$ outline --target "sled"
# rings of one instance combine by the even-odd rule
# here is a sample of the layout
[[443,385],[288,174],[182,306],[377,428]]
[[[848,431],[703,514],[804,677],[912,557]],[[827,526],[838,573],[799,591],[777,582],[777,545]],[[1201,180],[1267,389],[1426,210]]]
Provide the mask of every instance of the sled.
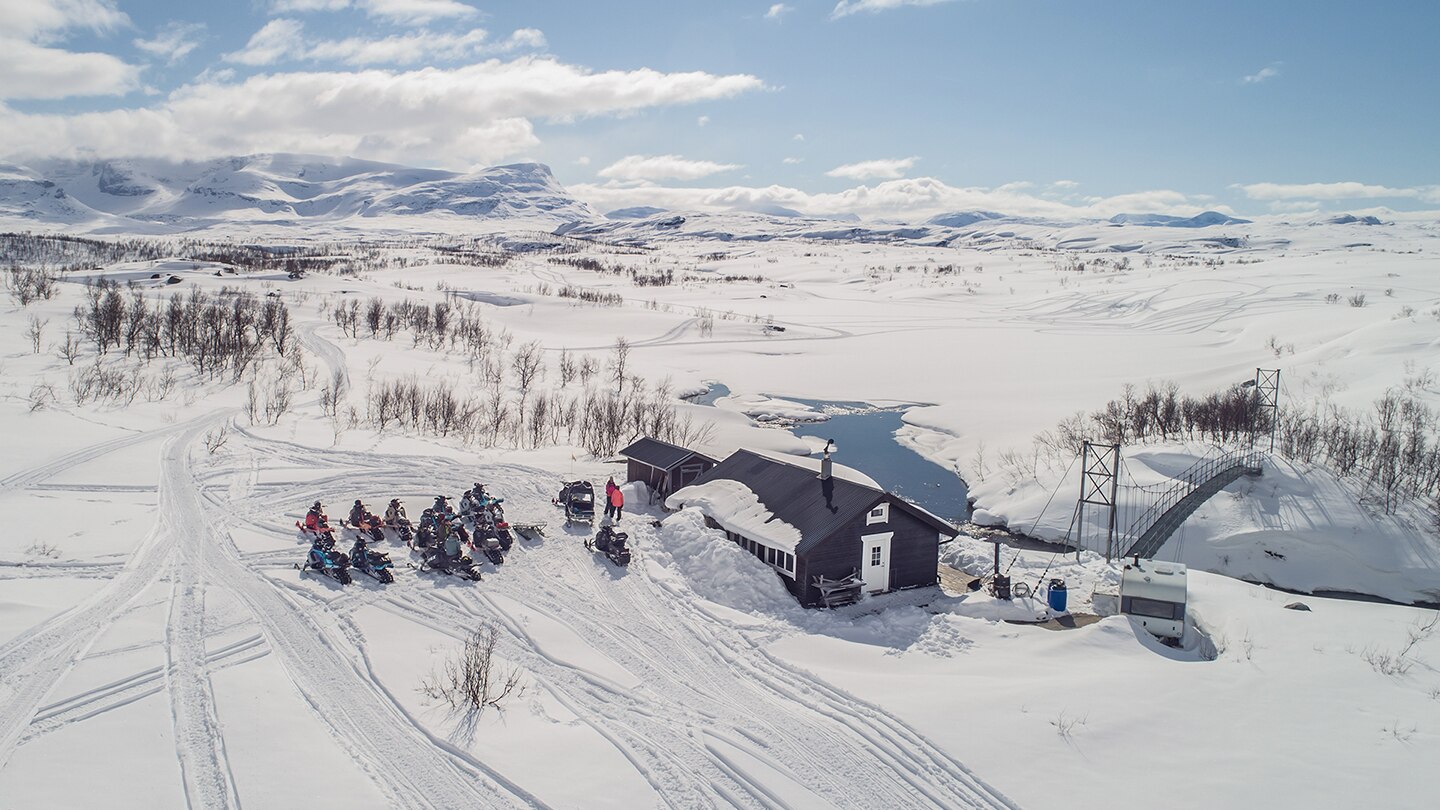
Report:
[[547,524],[543,522],[538,523],[510,523],[511,530],[526,540],[539,541],[544,538],[544,530]]

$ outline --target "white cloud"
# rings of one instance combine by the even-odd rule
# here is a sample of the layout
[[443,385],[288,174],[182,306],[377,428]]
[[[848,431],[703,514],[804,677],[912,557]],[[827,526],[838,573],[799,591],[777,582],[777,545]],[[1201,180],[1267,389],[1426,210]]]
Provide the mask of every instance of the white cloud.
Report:
[[1071,190],[1076,188],[1080,185],[1078,182],[1070,180],[1058,180],[1051,183],[1052,188],[1064,190]]
[[76,96],[119,95],[137,88],[139,84],[139,69],[110,54],[71,51],[51,46],[62,40],[71,31],[83,29],[99,33],[107,33],[130,24],[128,17],[107,0],[0,0],[0,92],[0,99],[58,99]]
[[522,57],[506,62],[496,60],[450,69],[428,67],[411,71],[298,72],[255,75],[233,84],[212,73],[209,79],[182,86],[152,106],[77,114],[23,113],[0,105],[0,155],[22,158],[89,154],[186,159],[271,151],[312,152],[461,168],[522,154],[538,145],[531,119],[563,121],[592,116],[622,114],[653,107],[729,98],[766,87],[758,78],[746,74],[664,73],[649,69],[595,72],[546,57]]
[[454,0],[359,0],[358,5],[364,8],[368,15],[396,22],[422,24],[438,19],[454,19],[467,18],[475,15],[479,12],[473,7]]
[[269,21],[253,35],[242,50],[226,54],[223,58],[227,61],[254,66],[270,65],[299,56],[306,49],[303,37],[303,24],[293,19],[282,18]]
[[272,0],[270,7],[273,13],[281,14],[326,11],[336,11],[351,7],[357,8],[371,17],[384,19],[394,23],[423,24],[439,19],[460,19],[474,16],[479,13],[476,8],[456,0]]
[[601,177],[622,181],[668,179],[694,180],[718,173],[743,168],[737,164],[725,164],[709,161],[687,159],[677,155],[663,155],[657,156],[631,155],[619,160],[596,173]]
[[886,179],[901,178],[918,160],[918,156],[899,159],[878,159],[843,165],[826,172],[826,176],[856,180],[875,178]]
[[588,166],[591,162],[591,158],[588,156],[581,156],[576,158],[574,162],[577,165],[584,166]]
[[676,210],[749,210],[761,206],[781,206],[820,216],[854,214],[873,219],[886,218],[919,221],[941,213],[965,210],[993,210],[1015,215],[1066,218],[1105,218],[1118,213],[1149,212],[1190,216],[1209,208],[1231,214],[1225,206],[1205,206],[1196,198],[1168,190],[1147,191],[1090,200],[1081,205],[1072,205],[1013,190],[954,187],[933,178],[914,178],[885,181],[872,186],[861,185],[833,193],[812,193],[786,186],[707,188],[664,187],[659,185],[615,182],[600,184],[570,184],[569,191],[603,211],[646,204]]
[[164,26],[150,39],[134,39],[133,44],[139,49],[155,57],[166,59],[168,64],[175,64],[198,47],[204,36],[206,26],[202,23],[191,23],[171,22]]
[[350,38],[338,40],[313,40],[305,37],[302,22],[283,18],[270,21],[253,36],[245,48],[224,57],[228,61],[252,65],[271,65],[284,61],[302,61],[337,62],[353,66],[365,66],[381,64],[412,65],[424,62],[430,64],[464,61],[485,54],[500,54],[545,46],[544,34],[536,29],[519,29],[503,41],[490,43],[487,30],[477,28],[463,33],[444,33],[420,30],[378,39]]
[[775,3],[769,7],[764,16],[766,19],[777,20],[781,19],[784,15],[794,10],[793,7],[783,3]]
[[793,140],[797,142],[802,142],[805,140],[805,136],[801,133],[797,133],[793,135]]
[[697,126],[701,127],[705,127],[709,124],[711,120],[708,115],[702,115],[697,118]]
[[1346,181],[1296,184],[1283,184],[1263,182],[1236,186],[1252,199],[1261,200],[1287,200],[1291,199],[1330,200],[1387,198],[1416,198],[1429,202],[1440,201],[1440,186],[1391,187]]
[[26,41],[0,39],[0,99],[57,99],[80,96],[120,95],[139,87],[139,69],[109,54],[72,52],[60,49],[43,47]]
[[831,19],[837,19],[861,12],[876,13],[906,6],[931,6],[950,1],[951,0],[840,0],[831,13]]
[[1244,76],[1241,81],[1242,84],[1258,84],[1278,76],[1280,72],[1277,66],[1272,65],[1263,68],[1256,73]]
[[803,162],[803,158],[797,157],[785,157],[782,162],[788,165],[795,165]]
[[271,7],[272,13],[297,13],[321,11],[335,11],[351,6],[350,0],[273,0]]
[[118,10],[112,0],[0,0],[0,20],[4,21],[4,38],[24,39],[36,42],[51,42],[53,37],[70,30],[86,29],[99,33],[106,33],[131,25],[128,16]]

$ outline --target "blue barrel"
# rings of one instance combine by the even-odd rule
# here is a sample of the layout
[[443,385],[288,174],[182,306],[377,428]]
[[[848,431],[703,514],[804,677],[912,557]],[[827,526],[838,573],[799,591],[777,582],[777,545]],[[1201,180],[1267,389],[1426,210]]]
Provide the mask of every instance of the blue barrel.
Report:
[[1065,583],[1062,579],[1051,579],[1048,588],[1048,604],[1050,609],[1058,613],[1062,613],[1066,611],[1067,599],[1068,594]]

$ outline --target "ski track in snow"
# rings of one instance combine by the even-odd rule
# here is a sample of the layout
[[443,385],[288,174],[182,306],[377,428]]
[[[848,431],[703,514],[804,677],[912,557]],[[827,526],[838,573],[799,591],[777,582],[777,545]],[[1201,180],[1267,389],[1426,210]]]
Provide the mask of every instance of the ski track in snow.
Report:
[[178,552],[172,559],[172,588],[165,633],[166,691],[170,704],[178,756],[188,805],[193,808],[239,807],[239,799],[224,748],[223,734],[216,710],[205,647],[205,578],[202,571],[204,551],[215,544],[214,534],[194,494],[192,481],[188,480],[188,453],[208,422],[168,442],[162,460],[162,484],[160,490],[161,521]]
[[[534,673],[552,694],[621,752],[669,807],[723,806],[786,807],[785,800],[767,787],[767,776],[746,773],[745,757],[733,756],[735,749],[778,767],[820,803],[837,807],[1013,807],[1008,800],[903,722],[765,654],[763,647],[774,635],[733,627],[708,616],[689,594],[676,594],[649,578],[640,559],[623,573],[581,546],[582,536],[558,532],[537,543],[518,539],[507,563],[475,585],[437,588],[430,579],[404,577],[389,587],[352,587],[325,599],[301,588],[288,588],[311,604],[310,612],[332,618],[352,637],[360,636],[348,615],[368,604],[462,639],[483,621],[494,621],[507,636],[501,653]],[[441,459],[341,453],[325,457],[323,464],[348,471],[335,481],[324,477],[227,505],[239,521],[274,525],[274,503],[305,503],[314,495],[362,481],[365,491],[455,491],[468,484],[467,472]],[[527,609],[572,629],[598,652],[637,678],[642,685],[627,690],[606,677],[548,654],[491,593],[504,594]],[[538,494],[526,494],[550,475],[517,465],[488,466],[483,474],[496,490],[505,492],[514,518],[524,509],[548,509]],[[283,465],[298,448],[257,447]],[[653,530],[637,521],[626,528],[636,535]],[[281,559],[281,552],[266,553],[253,560]],[[844,774],[835,774],[835,762],[847,763]],[[320,462],[309,452],[304,459],[313,467]]]
[[[174,552],[174,536],[158,524],[139,543],[117,573],[101,589],[73,607],[0,646],[0,770],[4,767],[49,693],[83,657],[96,640],[124,611],[125,607],[169,569],[168,560]],[[209,423],[209,416],[154,431],[135,434],[90,446],[0,480],[0,492],[33,486],[69,469],[112,452]]]
[[[519,788],[492,778],[478,763],[442,749],[401,710],[369,671],[353,661],[348,643],[305,614],[266,577],[245,565],[227,531],[214,532],[217,542],[196,544],[202,550],[205,570],[215,582],[223,582],[257,618],[270,645],[292,679],[296,689],[358,765],[382,789],[390,806],[411,808],[492,807],[520,807],[540,804]],[[211,501],[222,509],[211,509],[201,503],[200,482],[190,470],[187,455],[166,465],[190,484],[187,512],[215,523],[229,497]]]

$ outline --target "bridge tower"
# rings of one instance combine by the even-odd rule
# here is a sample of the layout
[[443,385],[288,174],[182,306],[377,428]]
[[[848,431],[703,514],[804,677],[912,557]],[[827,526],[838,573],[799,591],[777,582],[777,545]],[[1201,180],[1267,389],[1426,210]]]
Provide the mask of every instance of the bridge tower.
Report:
[[[1106,543],[1105,552],[1107,561],[1112,560],[1116,553],[1116,505],[1120,459],[1120,444],[1102,444],[1085,441],[1082,448],[1082,473],[1080,498],[1078,504],[1077,526],[1083,531],[1085,505],[1099,506],[1108,510]],[[1077,556],[1080,544],[1077,536]]]
[[1255,389],[1260,399],[1259,407],[1263,409],[1269,409],[1271,417],[1270,421],[1271,427],[1269,441],[1269,452],[1273,455],[1275,447],[1275,437],[1278,420],[1278,403],[1281,373],[1280,369],[1268,369],[1256,368]]

